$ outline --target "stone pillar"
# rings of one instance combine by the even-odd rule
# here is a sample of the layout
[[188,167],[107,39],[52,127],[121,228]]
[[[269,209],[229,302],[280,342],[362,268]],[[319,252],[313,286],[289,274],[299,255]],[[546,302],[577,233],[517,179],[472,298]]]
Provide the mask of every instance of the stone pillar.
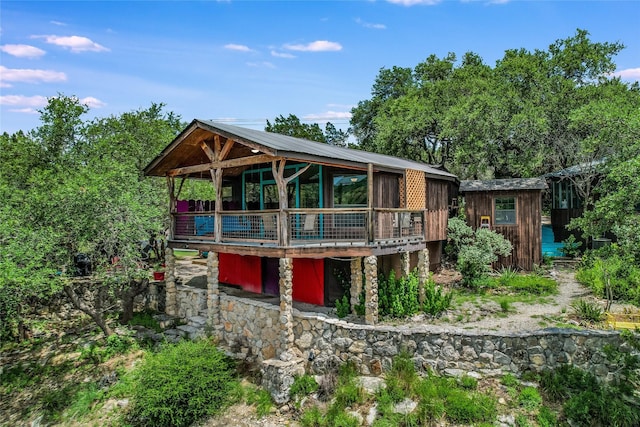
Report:
[[418,290],[419,302],[421,305],[424,303],[425,295],[425,286],[429,278],[429,273],[430,259],[429,250],[426,248],[418,252],[418,279],[419,277]]
[[277,352],[277,356],[282,357],[284,354],[293,349],[294,340],[293,323],[293,303],[292,292],[293,267],[292,258],[281,258],[279,261],[279,280],[280,302],[280,337],[279,348]]
[[362,291],[362,257],[355,257],[351,259],[350,267],[351,273],[351,288],[350,286],[351,301],[350,301],[352,313],[356,314],[355,308],[360,302],[360,295]]
[[377,266],[377,256],[369,256],[364,259],[365,285],[365,323],[371,325],[377,323],[378,319],[378,289]]
[[402,252],[401,257],[401,267],[402,271],[401,273],[403,277],[407,277],[410,273],[410,252]]
[[219,266],[218,253],[210,250],[207,257],[207,309],[208,317],[207,321],[209,326],[215,331],[219,330],[220,322],[220,308],[219,285]]
[[165,253],[165,268],[166,302],[165,312],[169,315],[174,316],[178,316],[177,295],[175,272],[175,257],[171,248],[166,248]]

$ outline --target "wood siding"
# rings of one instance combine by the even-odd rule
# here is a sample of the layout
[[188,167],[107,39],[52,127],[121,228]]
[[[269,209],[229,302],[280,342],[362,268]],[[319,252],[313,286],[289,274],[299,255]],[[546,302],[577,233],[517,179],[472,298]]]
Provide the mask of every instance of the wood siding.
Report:
[[[506,257],[501,257],[495,266],[512,266],[529,271],[533,270],[534,264],[540,265],[542,260],[542,226],[541,213],[542,207],[540,190],[523,190],[519,191],[471,192],[464,194],[466,206],[465,211],[468,223],[474,230],[480,227],[481,216],[491,216],[491,229],[501,234],[511,242],[513,246],[512,256]],[[500,197],[516,197],[516,225],[495,225],[494,199]]]
[[374,176],[374,207],[385,208],[400,208],[400,196],[398,175],[385,173],[376,173]]
[[447,236],[446,232],[449,215],[448,209],[449,191],[449,182],[434,180],[429,179],[426,183],[426,228],[426,241],[437,241],[446,240]]

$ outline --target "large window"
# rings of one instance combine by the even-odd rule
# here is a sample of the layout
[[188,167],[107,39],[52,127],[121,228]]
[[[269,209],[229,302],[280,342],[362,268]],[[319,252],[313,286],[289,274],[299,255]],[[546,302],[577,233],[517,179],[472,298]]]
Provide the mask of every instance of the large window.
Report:
[[333,176],[333,204],[335,208],[367,207],[367,174],[342,174]]
[[511,225],[516,224],[516,197],[502,197],[500,198],[495,198],[495,211],[494,216],[496,225]]

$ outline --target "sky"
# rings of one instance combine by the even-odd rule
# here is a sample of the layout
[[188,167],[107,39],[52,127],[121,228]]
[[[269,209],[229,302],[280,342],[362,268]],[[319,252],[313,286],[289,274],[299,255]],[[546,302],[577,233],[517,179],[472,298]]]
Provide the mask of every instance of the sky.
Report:
[[46,106],[47,98],[59,95],[75,96],[91,108],[85,119],[110,116],[147,108],[153,103],[165,103],[165,111],[174,112],[188,122],[196,118],[260,129],[280,115],[294,114],[304,122],[331,123],[342,129],[348,128],[351,108],[371,97],[371,89],[380,68],[414,67],[432,54],[442,57],[452,51],[459,58],[470,50],[480,55],[486,64],[495,65],[507,49],[546,50],[554,41],[573,36],[578,28],[588,30],[593,42],[622,42],[626,47],[615,59],[618,76],[629,82],[640,81],[640,1],[381,0],[339,1],[22,1],[1,0],[0,5],[0,132],[28,131],[40,125],[38,110]]

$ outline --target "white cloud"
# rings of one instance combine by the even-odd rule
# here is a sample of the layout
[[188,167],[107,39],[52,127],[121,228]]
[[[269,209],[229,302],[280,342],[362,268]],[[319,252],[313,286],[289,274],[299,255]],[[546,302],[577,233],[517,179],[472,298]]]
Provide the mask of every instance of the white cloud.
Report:
[[280,58],[285,58],[289,59],[297,57],[296,56],[289,53],[279,52],[272,50],[271,53],[272,56]]
[[43,107],[47,105],[47,98],[43,96],[34,96],[12,95],[2,95],[0,98],[0,105],[7,105],[12,106],[29,108],[30,109]]
[[350,119],[352,116],[351,112],[345,111],[340,112],[336,111],[327,111],[327,112],[316,114],[311,114],[303,116],[304,120],[310,120],[317,121],[321,122],[334,120],[339,119]]
[[100,108],[106,106],[107,104],[100,100],[94,97],[87,97],[80,99],[80,103],[84,104],[91,108]]
[[0,50],[13,56],[27,58],[35,58],[46,54],[47,53],[43,50],[33,46],[21,44],[6,44],[1,46],[0,45]]
[[63,22],[54,20],[50,21],[51,24],[59,26],[66,26],[67,24]]
[[70,50],[71,52],[76,53],[91,51],[96,52],[109,51],[111,50],[99,44],[94,42],[90,39],[82,36],[67,36],[46,35],[42,36],[32,36],[32,38],[44,38],[47,43],[56,45]]
[[614,72],[613,75],[621,78],[625,80],[640,80],[640,68],[628,68],[630,69],[626,69]]
[[10,112],[22,113],[27,114],[39,114],[39,112],[37,109],[31,108],[19,108],[17,109],[9,109]]
[[356,23],[366,28],[374,29],[378,29],[382,30],[386,29],[386,25],[382,24],[369,23],[362,20],[360,18],[356,18]]
[[441,0],[386,0],[390,3],[397,4],[405,6],[424,5],[435,5],[441,2]]
[[225,49],[237,51],[246,52],[250,52],[253,50],[249,48],[249,47],[245,45],[235,44],[226,44],[224,47]]
[[247,62],[246,65],[257,68],[266,68],[275,69],[276,67],[274,64],[266,61],[262,61],[264,62]]
[[57,82],[66,81],[67,77],[65,73],[51,70],[25,69],[10,69],[0,65],[0,81],[6,88],[11,86],[5,86],[11,82],[33,83],[50,82]]
[[324,40],[320,40],[305,44],[287,44],[283,47],[288,50],[299,51],[315,52],[330,51],[338,51],[342,50],[342,45],[338,43]]

